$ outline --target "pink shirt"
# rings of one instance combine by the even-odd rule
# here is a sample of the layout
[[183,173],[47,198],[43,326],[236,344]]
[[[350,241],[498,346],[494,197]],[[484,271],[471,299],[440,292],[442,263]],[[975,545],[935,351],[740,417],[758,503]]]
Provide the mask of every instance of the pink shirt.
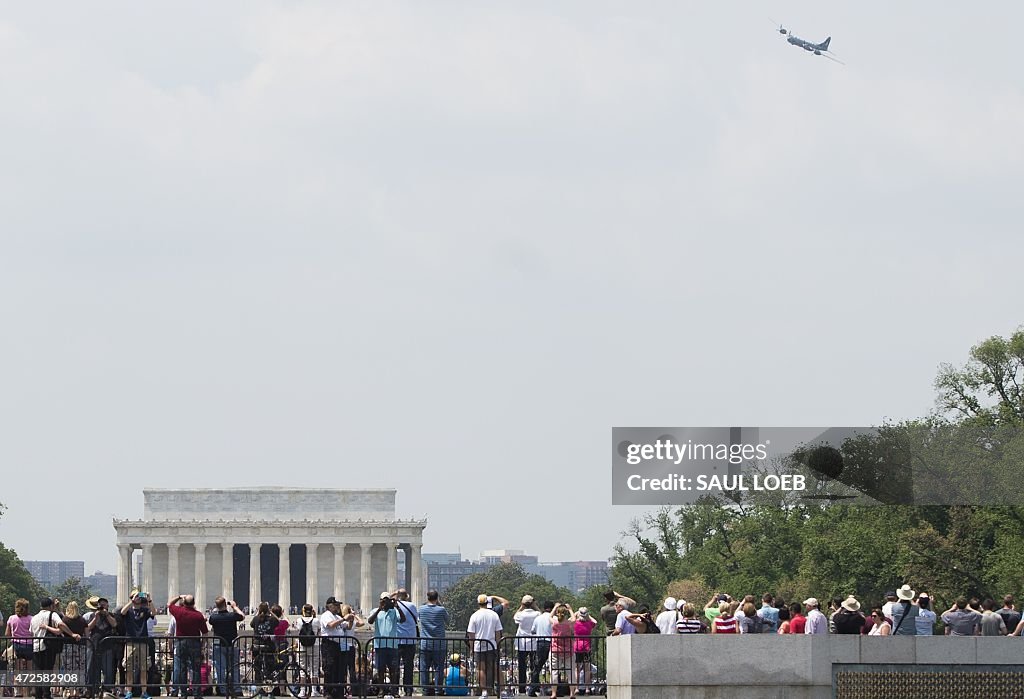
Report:
[[8,636],[18,639],[32,639],[31,628],[30,630],[32,615],[27,615],[20,617],[15,615],[8,618],[7,624]]
[[589,637],[597,623],[591,617],[586,620],[578,620],[575,622],[574,631],[576,637],[575,644],[575,652],[580,653],[591,652],[591,640]]
[[562,654],[572,652],[572,647],[570,638],[573,631],[573,624],[568,621],[563,622],[556,622],[552,624],[552,640],[550,649],[551,653]]

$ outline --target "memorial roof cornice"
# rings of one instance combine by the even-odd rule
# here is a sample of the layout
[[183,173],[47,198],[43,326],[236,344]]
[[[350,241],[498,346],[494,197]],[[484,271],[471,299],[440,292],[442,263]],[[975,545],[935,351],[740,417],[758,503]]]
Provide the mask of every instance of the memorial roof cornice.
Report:
[[118,525],[139,525],[153,527],[167,526],[200,525],[214,527],[219,525],[236,527],[241,525],[270,527],[277,526],[349,526],[353,525],[376,526],[418,526],[427,524],[426,518],[420,519],[283,519],[264,520],[244,519],[225,519],[221,518],[213,519],[162,519],[156,520],[134,519],[123,519],[113,518],[113,524]]

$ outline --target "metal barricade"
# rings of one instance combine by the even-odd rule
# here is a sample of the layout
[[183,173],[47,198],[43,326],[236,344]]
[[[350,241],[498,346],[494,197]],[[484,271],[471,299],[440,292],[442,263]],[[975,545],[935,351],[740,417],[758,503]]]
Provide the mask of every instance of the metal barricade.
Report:
[[[606,636],[542,636],[526,635],[503,637],[499,646],[505,686],[508,694],[525,694],[531,696],[548,696],[553,685],[557,685],[556,692],[559,696],[571,694],[607,694]],[[576,692],[570,691],[574,684]]]
[[503,685],[499,652],[493,641],[483,639],[475,641],[460,636],[442,639],[399,637],[377,637],[367,640],[363,648],[362,666],[367,680],[363,686],[365,696],[397,696],[401,693],[411,694],[458,696],[474,694],[482,690],[498,696]]
[[0,638],[0,683],[4,696],[51,696],[53,689],[60,688],[68,690],[71,696],[82,696],[88,688],[88,679],[86,668],[89,645],[84,639],[77,641],[67,636],[49,636],[44,638],[30,639]]
[[361,696],[361,683],[356,670],[357,659],[361,654],[359,641],[352,637],[314,637],[306,646],[298,636],[266,637],[250,634],[241,634],[232,645],[232,656],[237,659],[238,672],[232,678],[232,695],[247,699],[260,696],[291,696],[300,699],[319,696],[334,697]]
[[137,697],[146,694],[152,696],[169,695],[182,697],[210,695],[221,683],[214,671],[214,645],[220,641],[212,636],[184,637],[161,636],[145,638],[109,636],[94,644],[90,666],[90,683],[96,697],[105,692],[117,693],[130,691]]

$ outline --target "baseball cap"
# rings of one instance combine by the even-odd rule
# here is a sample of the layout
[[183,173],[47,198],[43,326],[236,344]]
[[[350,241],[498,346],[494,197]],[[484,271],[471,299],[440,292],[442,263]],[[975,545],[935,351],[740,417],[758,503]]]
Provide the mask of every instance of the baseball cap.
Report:
[[819,604],[817,598],[811,597],[804,600],[803,604],[806,606],[812,606],[816,607],[820,605]]
[[578,613],[581,618],[587,618],[589,615],[589,611],[587,607],[583,607],[579,608]]
[[385,599],[389,599],[391,595],[387,592],[386,591],[380,593],[380,598],[381,600]]
[[488,596],[484,594],[479,594],[476,602],[480,605],[487,604],[489,605],[490,600]]
[[338,600],[333,596],[330,596],[325,602],[325,606],[333,604],[339,604]]
[[521,603],[524,605],[528,605],[533,603],[534,599],[532,595],[527,594],[523,596]]

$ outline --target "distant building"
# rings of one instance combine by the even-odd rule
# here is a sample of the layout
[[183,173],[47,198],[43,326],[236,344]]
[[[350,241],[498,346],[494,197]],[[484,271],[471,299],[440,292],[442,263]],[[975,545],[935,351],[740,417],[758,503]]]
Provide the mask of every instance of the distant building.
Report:
[[48,589],[59,586],[71,577],[84,578],[85,561],[24,561],[24,565],[28,571],[39,584]]
[[484,550],[479,561],[462,560],[459,553],[423,553],[423,560],[427,575],[428,588],[443,592],[468,575],[485,571],[499,564],[511,562],[520,564],[527,573],[540,575],[559,587],[563,587],[575,593],[596,585],[607,585],[609,581],[608,561],[539,562],[537,556],[527,554],[521,550],[501,550]]
[[487,570],[497,564],[461,560],[460,554],[426,554],[422,555],[427,577],[427,589],[435,589],[442,593],[466,576]]
[[84,577],[82,583],[96,595],[106,597],[113,605],[117,592],[117,576],[113,574],[106,574],[101,571],[96,571],[93,575]]

